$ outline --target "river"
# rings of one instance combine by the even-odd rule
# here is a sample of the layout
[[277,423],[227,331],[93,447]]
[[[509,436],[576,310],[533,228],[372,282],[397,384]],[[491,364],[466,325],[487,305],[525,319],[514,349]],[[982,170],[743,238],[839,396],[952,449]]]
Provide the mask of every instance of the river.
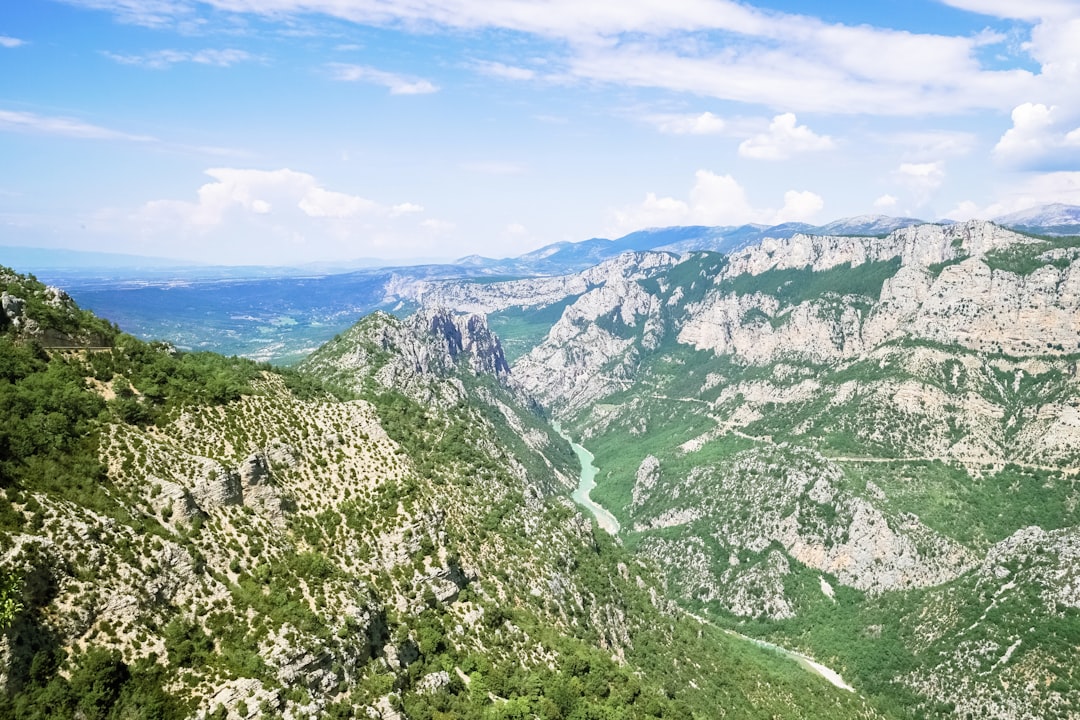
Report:
[[[617,535],[620,529],[620,524],[613,514],[592,500],[590,496],[591,490],[596,487],[595,477],[599,470],[594,464],[594,455],[581,445],[573,441],[568,434],[564,432],[558,422],[553,422],[552,426],[559,435],[569,442],[580,464],[580,475],[578,485],[571,496],[576,503],[589,511],[596,519],[601,528],[613,535]],[[728,634],[792,659],[805,669],[818,675],[837,687],[849,691],[853,691],[852,687],[846,683],[838,673],[805,655],[762,640],[755,639],[729,629],[722,629]],[[709,621],[693,613],[683,610],[686,614],[705,624],[716,626]]]
[[569,435],[564,432],[558,422],[553,422],[552,426],[560,436],[569,442],[580,464],[580,473],[578,486],[573,492],[571,496],[576,503],[590,512],[596,519],[600,527],[612,535],[617,535],[620,529],[620,524],[611,512],[592,500],[590,496],[591,490],[596,487],[595,477],[599,470],[593,463],[595,456],[585,448],[571,439]]
[[753,643],[758,646],[775,652],[793,660],[805,669],[823,678],[836,687],[854,693],[854,688],[847,684],[839,673],[803,654],[766,641],[756,639],[731,630],[725,630],[728,634]]

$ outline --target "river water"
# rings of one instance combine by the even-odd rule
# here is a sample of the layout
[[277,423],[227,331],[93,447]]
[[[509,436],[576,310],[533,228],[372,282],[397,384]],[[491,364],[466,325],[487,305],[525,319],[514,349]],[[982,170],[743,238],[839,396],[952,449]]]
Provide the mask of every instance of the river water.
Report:
[[[591,490],[596,487],[595,477],[599,470],[594,464],[594,455],[581,445],[573,441],[568,434],[564,432],[558,422],[552,422],[553,429],[570,444],[578,459],[580,466],[579,484],[570,497],[579,505],[588,510],[596,519],[601,528],[613,535],[617,535],[620,529],[620,524],[613,514],[592,500],[590,496]],[[838,673],[805,655],[768,642],[749,637],[731,630],[724,630],[729,634],[792,659],[805,669],[820,676],[835,686],[848,691],[853,691],[852,687],[846,683]],[[692,613],[686,612],[699,621],[711,625],[708,621]]]
[[590,496],[591,490],[596,487],[595,477],[599,470],[593,463],[595,456],[585,448],[571,439],[569,435],[565,433],[557,422],[553,422],[553,427],[559,435],[569,442],[580,464],[580,474],[578,486],[573,492],[571,496],[576,503],[590,512],[596,519],[600,527],[612,535],[617,535],[620,529],[620,524],[613,514],[592,500]]
[[[553,429],[567,441],[581,464],[581,473],[577,489],[570,494],[570,498],[594,515],[598,525],[613,535],[619,534],[619,521],[602,505],[597,504],[589,495],[596,486],[596,475],[600,468],[593,464],[595,458],[592,452],[575,443],[557,422],[552,422]],[[836,671],[823,665],[804,654],[783,648],[773,643],[746,636],[733,630],[724,629],[725,633],[788,657],[812,673],[820,676],[840,689],[853,692],[851,685],[844,681]],[[700,622],[713,625],[699,616],[686,612]]]

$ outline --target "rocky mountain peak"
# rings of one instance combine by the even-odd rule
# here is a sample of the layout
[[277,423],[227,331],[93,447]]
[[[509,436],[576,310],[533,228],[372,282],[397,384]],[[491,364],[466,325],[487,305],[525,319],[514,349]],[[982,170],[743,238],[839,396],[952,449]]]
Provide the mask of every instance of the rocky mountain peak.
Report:
[[510,370],[498,337],[491,331],[485,316],[476,314],[456,314],[445,308],[434,308],[421,311],[416,317],[417,321],[425,323],[428,334],[439,344],[444,355],[443,360],[456,365],[466,364],[475,374],[489,374],[499,377],[509,374]]
[[421,402],[453,402],[462,398],[464,391],[459,380],[463,373],[474,376],[491,376],[504,386],[509,380],[509,367],[499,340],[482,315],[455,313],[444,308],[425,308],[404,320],[380,311],[368,316],[311,355],[301,366],[306,370],[335,380],[345,387],[355,388],[364,379],[369,379],[386,388],[399,390]]

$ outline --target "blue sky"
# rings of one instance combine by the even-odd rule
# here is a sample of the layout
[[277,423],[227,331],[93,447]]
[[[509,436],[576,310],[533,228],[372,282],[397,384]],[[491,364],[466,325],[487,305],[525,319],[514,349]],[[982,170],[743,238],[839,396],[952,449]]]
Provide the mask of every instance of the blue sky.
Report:
[[154,255],[218,263],[279,264],[358,258],[513,256],[551,242],[621,235],[641,227],[818,221],[871,213],[938,219],[988,218],[1050,201],[1080,204],[1080,3],[1075,0],[759,0],[753,3],[724,0],[167,0],[21,0],[0,6],[0,243]]

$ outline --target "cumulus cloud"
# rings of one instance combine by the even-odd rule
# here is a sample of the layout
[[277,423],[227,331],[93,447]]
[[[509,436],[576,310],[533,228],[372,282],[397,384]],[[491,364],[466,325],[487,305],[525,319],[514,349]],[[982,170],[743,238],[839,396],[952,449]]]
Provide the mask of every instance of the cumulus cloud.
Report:
[[407,202],[394,205],[391,207],[390,212],[391,217],[396,217],[404,215],[423,212],[424,210],[422,205]]
[[[311,174],[286,168],[272,170],[221,167],[205,170],[208,179],[195,190],[193,199],[157,199],[130,211],[114,209],[100,211],[94,218],[95,231],[114,237],[144,238],[158,247],[171,242],[181,254],[204,261],[234,264],[289,264],[319,259],[381,256],[400,258],[425,254],[434,250],[431,226],[423,224],[423,206],[409,201],[390,205],[359,195],[328,187]],[[128,245],[124,252],[139,252],[139,248]]]
[[824,208],[824,202],[820,195],[809,191],[790,190],[785,193],[783,206],[779,208],[757,208],[750,202],[742,185],[732,175],[722,175],[706,170],[698,170],[695,175],[695,183],[690,191],[688,200],[659,196],[654,193],[647,193],[642,203],[615,211],[613,233],[623,233],[649,227],[696,224],[705,225],[739,225],[749,223],[777,224],[782,222],[810,220]]
[[165,200],[151,201],[144,206],[142,213],[144,218],[182,222],[196,227],[209,228],[222,224],[231,213],[238,211],[261,215],[299,211],[308,218],[345,219],[368,215],[394,216],[423,209],[410,203],[386,207],[363,197],[326,189],[311,175],[286,168],[272,171],[229,168],[212,168],[205,171],[213,180],[198,188],[196,201]]
[[997,159],[1022,167],[1041,169],[1066,163],[1073,164],[1080,156],[1080,128],[1073,123],[1080,123],[1080,119],[1068,117],[1059,107],[1029,102],[1018,106],[1011,112],[1013,126],[1003,134],[993,151]]
[[982,219],[990,219],[1011,213],[1053,203],[1076,204],[1080,193],[1080,171],[1062,171],[1035,175],[1007,191],[1002,193],[991,203],[982,205],[970,200],[960,202],[944,216],[950,219],[961,221],[975,218]]
[[228,67],[238,63],[256,60],[255,56],[243,50],[235,49],[207,49],[196,51],[185,51],[166,49],[140,55],[126,55],[104,51],[103,55],[119,63],[156,69],[165,69],[180,63],[189,63],[220,67]]
[[339,63],[329,63],[328,67],[336,80],[347,82],[363,82],[378,85],[388,88],[393,95],[414,95],[435,93],[440,89],[428,80],[411,77],[388,72],[367,66]]
[[507,225],[505,229],[508,234],[517,236],[524,235],[528,232],[525,226],[519,223],[512,223]]
[[[328,190],[318,187],[311,186],[306,189],[297,206],[310,217],[346,218],[370,212],[378,207],[373,201],[361,197]],[[313,183],[315,179],[310,176],[305,176],[304,180],[305,184]]]
[[756,159],[769,160],[785,160],[798,153],[827,150],[835,147],[834,141],[828,136],[817,135],[805,125],[797,125],[796,115],[792,113],[785,113],[774,117],[767,132],[753,136],[740,144],[738,150],[740,156]]
[[13,37],[0,35],[0,47],[9,48],[15,48],[26,44],[26,41]]
[[784,196],[784,206],[772,217],[772,222],[776,223],[808,221],[816,217],[824,207],[824,201],[821,196],[810,191],[800,191],[788,190]]
[[34,113],[0,110],[0,130],[18,131],[85,139],[108,140],[122,140],[134,142],[156,142],[154,137],[127,133],[87,123],[71,118],[38,115]]
[[945,163],[940,161],[921,163],[902,163],[896,171],[896,178],[911,191],[916,208],[927,204],[935,192],[944,182],[946,176]]
[[681,135],[701,135],[718,134],[725,131],[727,124],[724,119],[708,111],[698,114],[661,114],[653,115],[647,118],[659,131],[666,134]]
[[890,194],[886,194],[879,197],[874,201],[873,206],[877,209],[882,209],[882,210],[894,208],[898,203],[898,199]]

